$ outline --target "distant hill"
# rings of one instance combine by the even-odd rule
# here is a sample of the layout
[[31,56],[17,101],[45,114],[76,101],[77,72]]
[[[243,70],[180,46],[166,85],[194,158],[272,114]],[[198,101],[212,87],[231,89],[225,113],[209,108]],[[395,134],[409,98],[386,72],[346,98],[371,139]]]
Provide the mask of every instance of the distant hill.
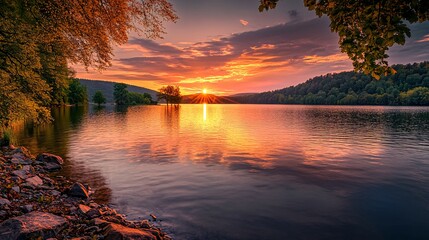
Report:
[[259,93],[238,93],[236,94],[235,94],[227,96],[228,98],[233,97],[244,97],[246,96],[258,94]]
[[[114,87],[115,82],[102,81],[98,80],[79,79],[79,80],[83,85],[87,87],[88,93],[88,98],[90,102],[95,92],[99,90],[103,92],[103,93],[106,98],[107,103],[113,103],[114,99],[113,95]],[[130,92],[141,93],[139,94],[147,93],[151,94],[152,98],[152,99],[157,100],[157,95],[156,97],[157,92],[153,90],[141,87],[126,84],[128,85],[127,90]]]
[[232,100],[228,97],[221,96],[217,96],[212,94],[205,94],[199,93],[197,94],[187,95],[183,96],[182,101],[182,103],[199,103],[218,104],[225,104],[238,103]]
[[397,72],[396,74],[385,76],[378,80],[364,74],[351,71],[331,74],[315,77],[303,83],[293,86],[273,91],[265,92],[257,94],[237,96],[230,96],[231,100],[241,103],[264,103],[271,104],[275,103],[286,104],[309,104],[352,105],[429,105],[429,62],[418,63],[403,65],[394,65],[393,67]]

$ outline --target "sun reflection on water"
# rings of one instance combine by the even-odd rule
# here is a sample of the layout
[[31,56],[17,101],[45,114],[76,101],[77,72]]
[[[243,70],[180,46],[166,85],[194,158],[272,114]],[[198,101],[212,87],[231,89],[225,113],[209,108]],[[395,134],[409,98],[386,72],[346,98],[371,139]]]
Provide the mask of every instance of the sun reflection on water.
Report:
[[207,105],[205,102],[203,105],[203,120],[206,121],[207,119]]

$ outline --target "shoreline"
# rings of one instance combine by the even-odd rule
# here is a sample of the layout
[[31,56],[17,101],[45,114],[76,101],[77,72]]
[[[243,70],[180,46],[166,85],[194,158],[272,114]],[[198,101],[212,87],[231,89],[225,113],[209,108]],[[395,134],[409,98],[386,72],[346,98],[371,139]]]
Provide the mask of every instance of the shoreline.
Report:
[[[0,239],[48,239],[53,240],[72,239],[76,240],[97,239],[138,239],[171,240],[169,236],[159,228],[152,225],[149,220],[135,221],[130,221],[124,216],[106,204],[97,204],[91,196],[92,192],[90,186],[69,180],[62,176],[52,176],[52,173],[62,169],[63,159],[59,156],[43,152],[35,157],[24,147],[9,146],[0,149]],[[156,221],[156,217],[152,216],[153,220]]]

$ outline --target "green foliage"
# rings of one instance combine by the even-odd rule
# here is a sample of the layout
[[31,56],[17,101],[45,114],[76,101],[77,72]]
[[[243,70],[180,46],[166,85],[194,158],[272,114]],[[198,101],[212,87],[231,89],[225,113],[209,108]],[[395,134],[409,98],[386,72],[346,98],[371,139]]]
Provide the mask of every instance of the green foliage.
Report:
[[129,93],[127,89],[127,85],[123,83],[116,83],[114,86],[114,95],[115,103],[118,105],[128,105],[129,101]]
[[[151,98],[151,97],[149,98],[143,94],[142,94],[131,92],[130,91],[128,96],[129,98],[129,105],[139,105],[143,104],[147,105],[152,103]],[[149,96],[151,95],[149,94],[148,94]]]
[[96,91],[92,99],[92,101],[100,106],[101,104],[105,104],[106,103],[106,99],[101,91]]
[[240,103],[271,103],[294,104],[301,104],[358,105],[429,105],[429,88],[428,84],[429,72],[429,62],[423,62],[412,64],[391,66],[398,72],[393,75],[384,76],[377,80],[369,76],[362,73],[350,72],[345,72],[316,77],[298,85],[274,91],[232,98]]
[[[412,23],[425,21],[429,20],[429,1],[425,0],[412,0],[406,1],[400,0],[378,1],[333,0],[325,0],[321,1],[311,0],[303,0],[306,7],[310,10],[314,11],[320,17],[324,15],[328,16],[331,22],[330,26],[332,31],[338,33],[341,51],[347,53],[353,64],[356,71],[362,71],[366,74],[370,74],[378,80],[381,76],[395,73],[394,69],[389,67],[387,61],[388,55],[386,54],[387,50],[395,44],[404,45],[407,37],[411,35],[407,22]],[[276,7],[278,0],[260,0],[259,11],[268,10]]]
[[[99,0],[82,2],[70,0],[56,1],[2,0],[0,6],[0,126],[7,126],[13,122],[26,119],[32,119],[37,123],[51,120],[50,106],[61,105],[67,102],[76,103],[86,102],[86,97],[79,96],[80,88],[67,90],[72,73],[68,68],[67,63],[83,63],[86,67],[91,66],[102,68],[109,66],[112,58],[113,44],[121,44],[126,43],[128,39],[127,32],[131,29],[145,34],[149,37],[160,37],[164,29],[162,25],[164,21],[175,21],[177,18],[170,3],[165,0],[151,1],[129,0]],[[66,100],[72,94],[72,99]]]
[[404,103],[404,105],[416,105],[429,106],[429,88],[425,87],[417,87],[400,94],[400,98],[402,103]]
[[150,94],[146,93],[142,94],[133,92],[129,92],[127,89],[127,85],[122,83],[116,83],[114,86],[114,93],[115,103],[118,105],[132,105],[153,104],[152,97]]
[[72,79],[69,86],[68,91],[68,99],[70,104],[80,105],[81,104],[85,104],[88,102],[88,98],[87,91],[86,87],[81,84],[78,79]]
[[[94,96],[95,92],[99,90],[102,91],[107,103],[114,103],[114,82],[109,82],[105,81],[95,80],[79,79],[79,80],[83,85],[87,87],[89,97],[91,98]],[[130,92],[134,92],[142,94],[146,93],[150,95],[151,97],[155,95],[156,95],[157,92],[150,89],[145,88],[131,85],[127,85],[127,90]]]
[[163,98],[166,102],[168,106],[169,103],[174,104],[178,104],[180,103],[182,99],[182,95],[181,94],[180,89],[178,86],[174,86],[168,85],[169,86],[162,87],[159,91],[158,96],[158,100],[162,100]]

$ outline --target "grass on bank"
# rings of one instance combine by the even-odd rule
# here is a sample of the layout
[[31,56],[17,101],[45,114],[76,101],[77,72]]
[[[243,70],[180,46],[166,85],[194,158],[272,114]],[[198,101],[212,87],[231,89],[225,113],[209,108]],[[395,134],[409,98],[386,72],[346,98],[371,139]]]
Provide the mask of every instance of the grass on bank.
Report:
[[5,146],[16,145],[17,141],[13,134],[13,131],[10,129],[2,129],[4,130],[0,130],[0,146]]

